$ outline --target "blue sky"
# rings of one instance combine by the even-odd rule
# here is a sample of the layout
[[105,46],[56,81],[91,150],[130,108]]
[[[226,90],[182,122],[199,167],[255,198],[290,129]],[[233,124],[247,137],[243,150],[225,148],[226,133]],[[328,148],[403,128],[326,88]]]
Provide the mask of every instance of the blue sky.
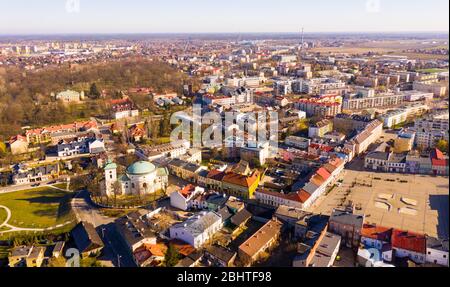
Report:
[[[298,32],[302,26],[308,32],[365,32],[448,31],[449,21],[449,0],[241,0],[36,0],[0,0],[0,34],[88,33],[181,33],[204,32]],[[79,11],[73,10],[73,5],[66,8],[67,1],[79,1]]]

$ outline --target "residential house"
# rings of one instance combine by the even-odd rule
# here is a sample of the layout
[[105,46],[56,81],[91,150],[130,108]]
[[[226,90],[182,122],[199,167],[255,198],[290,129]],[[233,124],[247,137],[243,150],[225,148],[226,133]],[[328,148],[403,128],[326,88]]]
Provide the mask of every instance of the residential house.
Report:
[[52,255],[52,256],[56,258],[60,258],[59,257],[64,255],[63,250],[64,250],[65,242],[63,241],[57,241],[53,248]]
[[23,136],[19,135],[12,137],[9,142],[10,149],[12,154],[15,155],[27,153],[29,151],[28,149],[28,145],[27,138]]
[[416,263],[422,264],[426,262],[426,252],[427,248],[426,237],[423,235],[407,231],[398,230],[394,230],[391,238],[392,247],[395,251],[395,256],[399,258],[408,258]]
[[29,254],[26,258],[26,266],[30,268],[31,267],[41,267],[44,260],[44,255],[46,248],[44,247],[33,246]]
[[359,246],[362,226],[364,221],[364,216],[355,214],[352,212],[342,210],[334,209],[330,217],[329,224],[329,231],[342,237],[342,243],[349,247],[355,248]]
[[[293,267],[312,267],[325,268],[333,266],[341,245],[341,236],[327,232],[324,232],[315,243],[311,248],[310,246],[305,244],[302,252],[294,258]],[[302,251],[302,247],[301,249],[298,251]]]
[[167,250],[167,246],[159,243],[160,244],[144,244],[133,252],[133,256],[138,266],[143,267],[153,267],[160,266],[163,261],[164,263],[165,254]]
[[95,228],[92,224],[82,221],[71,231],[72,237],[74,240],[76,246],[80,253],[82,257],[88,257],[92,255],[97,254],[103,249],[104,245],[102,240],[95,229]]
[[449,266],[449,240],[447,239],[443,239],[432,237],[427,237],[426,240],[426,262],[443,266]]
[[136,211],[119,218],[115,221],[115,225],[124,242],[132,254],[138,248],[145,244],[156,244],[156,235],[151,228],[144,218],[145,214],[138,211]]
[[281,232],[283,226],[282,222],[275,219],[270,220],[256,232],[251,236],[243,243],[239,246],[238,253],[239,257],[241,261],[248,265],[258,260],[264,251],[271,248],[276,245]]
[[126,118],[135,117],[139,115],[139,110],[135,109],[134,104],[131,100],[130,98],[126,97],[126,98],[115,100],[111,100],[110,104],[111,106],[111,114],[113,119],[122,119]]
[[230,222],[235,226],[238,227],[242,227],[252,218],[252,214],[246,209],[245,208],[239,211],[234,215],[230,218]]
[[205,192],[204,188],[196,186],[190,184],[190,185],[185,186],[183,189],[175,191],[174,192],[170,194],[170,200],[171,206],[185,211],[191,208],[192,206],[192,202],[197,196],[202,194]]
[[9,267],[21,267],[26,266],[26,259],[30,253],[32,248],[34,248],[31,246],[19,246],[12,248],[8,257],[9,265]]
[[17,185],[29,184],[31,183],[47,181],[57,178],[59,175],[60,170],[59,167],[59,163],[52,163],[54,164],[41,165],[32,167],[28,167],[25,165],[19,165],[14,168],[13,175],[13,183]]
[[240,174],[233,172],[226,172],[222,180],[223,188],[224,192],[230,195],[248,199],[253,197],[253,195],[257,188],[259,184],[260,178],[260,173],[257,169],[250,174],[251,175],[246,175]]
[[176,224],[170,227],[170,238],[175,239],[179,239],[189,244],[195,248],[199,248],[212,237],[215,233],[221,229],[223,225],[221,216],[214,212],[201,212],[200,214],[192,217],[181,223]]
[[205,254],[204,256],[205,258],[208,262],[210,266],[217,267],[232,267],[234,262],[237,256],[237,252],[234,252],[229,249],[226,248],[218,245],[213,245],[205,250]]
[[438,175],[447,176],[449,175],[449,161],[448,156],[444,156],[442,152],[441,151],[437,149],[433,149],[430,154],[432,167],[432,171],[434,175]]

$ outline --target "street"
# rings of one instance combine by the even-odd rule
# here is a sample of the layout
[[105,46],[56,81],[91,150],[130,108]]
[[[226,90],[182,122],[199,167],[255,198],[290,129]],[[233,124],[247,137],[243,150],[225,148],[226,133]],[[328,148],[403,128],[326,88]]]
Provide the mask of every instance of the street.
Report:
[[115,267],[136,267],[133,259],[129,253],[128,249],[122,241],[119,234],[115,228],[114,219],[102,215],[97,208],[95,208],[91,200],[87,191],[83,190],[76,195],[72,202],[72,207],[76,215],[78,220],[90,223],[94,226],[102,239],[105,245],[101,259],[107,261],[112,261]]

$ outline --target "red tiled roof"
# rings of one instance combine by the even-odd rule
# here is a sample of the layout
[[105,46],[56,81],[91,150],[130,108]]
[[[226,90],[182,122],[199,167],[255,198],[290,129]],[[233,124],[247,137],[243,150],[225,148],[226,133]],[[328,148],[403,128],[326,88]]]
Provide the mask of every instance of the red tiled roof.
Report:
[[225,182],[245,187],[249,188],[250,187],[258,180],[259,176],[259,172],[255,171],[251,176],[247,176],[239,174],[232,172],[227,173],[223,178],[223,182]]
[[212,170],[208,173],[207,178],[219,181],[222,181],[223,177],[224,177],[225,173],[219,170]]
[[390,242],[391,240],[392,233],[393,229],[391,228],[387,228],[379,226],[368,224],[364,224],[361,230],[361,236],[385,242]]
[[318,169],[316,173],[322,177],[322,178],[326,180],[332,175],[324,168],[322,167]]
[[180,191],[180,194],[184,196],[186,198],[188,198],[189,197],[191,193],[195,191],[195,186],[191,184],[190,184],[186,186]]
[[[260,190],[259,193],[261,193],[276,197],[285,199],[287,200],[300,202],[302,203],[308,199],[306,198],[303,202],[302,199],[303,198],[300,196],[300,192],[295,192],[287,194],[285,194],[268,190]],[[304,198],[306,197],[304,196],[302,197]]]
[[310,182],[319,187],[323,184],[325,180],[320,176],[321,175],[316,174],[311,178]]
[[36,135],[46,133],[52,133],[59,132],[67,130],[73,130],[78,131],[82,129],[86,129],[87,130],[91,128],[96,128],[98,124],[94,121],[88,121],[84,122],[76,122],[71,124],[59,125],[52,126],[35,129],[25,131],[27,135],[35,134]]
[[17,135],[13,137],[12,136],[9,142],[11,144],[17,141],[20,141],[27,142],[27,138],[23,136],[19,135]]
[[326,152],[329,152],[333,150],[333,147],[328,146],[326,145],[316,144],[312,143],[311,145],[310,143],[310,147],[314,149],[319,149]]
[[309,199],[311,195],[309,193],[302,189],[299,193],[300,202],[303,203],[304,203]]
[[419,234],[406,231],[394,230],[392,236],[392,246],[398,248],[416,252],[424,254],[426,253],[426,239],[424,235]]
[[330,174],[334,172],[337,168],[334,166],[328,163],[324,165],[323,168],[325,168]]
[[344,162],[344,161],[337,157],[332,159],[329,161],[329,165],[330,164],[337,168],[341,166]]
[[183,241],[178,239],[175,239],[170,241],[170,245],[171,243],[176,250],[182,255],[185,256],[187,256],[196,251],[196,250],[194,247]]

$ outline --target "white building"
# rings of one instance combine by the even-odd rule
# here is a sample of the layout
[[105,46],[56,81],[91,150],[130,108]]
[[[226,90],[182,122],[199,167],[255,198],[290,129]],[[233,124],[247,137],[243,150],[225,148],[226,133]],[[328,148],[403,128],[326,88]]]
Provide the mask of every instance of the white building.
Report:
[[403,109],[398,109],[400,110],[391,111],[383,115],[381,118],[383,122],[384,127],[389,128],[391,128],[406,121],[408,115],[407,111]]
[[184,222],[173,225],[169,230],[171,239],[179,239],[189,244],[195,248],[199,248],[213,236],[217,232],[221,229],[223,225],[222,221],[222,217],[218,214],[214,212],[202,212],[188,219]]
[[449,266],[449,240],[447,239],[444,240],[431,237],[427,237],[427,245],[426,262],[439,265],[445,266]]
[[416,135],[415,142],[417,146],[424,148],[431,148],[435,146],[436,142],[442,139],[449,141],[449,119],[448,112],[443,114],[432,116],[428,118],[420,119],[416,120],[413,130],[416,131]]
[[168,184],[168,172],[166,168],[156,168],[152,163],[144,161],[140,161],[133,164],[128,167],[124,175],[117,176],[117,165],[109,161],[104,168],[105,178],[105,192],[108,197],[114,196],[114,185],[118,182],[120,186],[118,191],[122,195],[150,194],[166,188]]
[[84,100],[84,93],[83,91],[79,93],[75,91],[67,90],[68,91],[61,92],[59,93],[55,96],[56,100],[60,100],[65,103],[78,102]]
[[311,143],[311,139],[300,137],[294,136],[290,136],[285,139],[285,144],[288,146],[301,149],[308,149],[308,148]]
[[182,189],[174,192],[170,194],[170,204],[174,207],[182,210],[185,211],[191,208],[192,207],[192,203],[197,196],[202,194],[205,192],[204,188],[200,187],[196,187],[192,185],[188,185]]

